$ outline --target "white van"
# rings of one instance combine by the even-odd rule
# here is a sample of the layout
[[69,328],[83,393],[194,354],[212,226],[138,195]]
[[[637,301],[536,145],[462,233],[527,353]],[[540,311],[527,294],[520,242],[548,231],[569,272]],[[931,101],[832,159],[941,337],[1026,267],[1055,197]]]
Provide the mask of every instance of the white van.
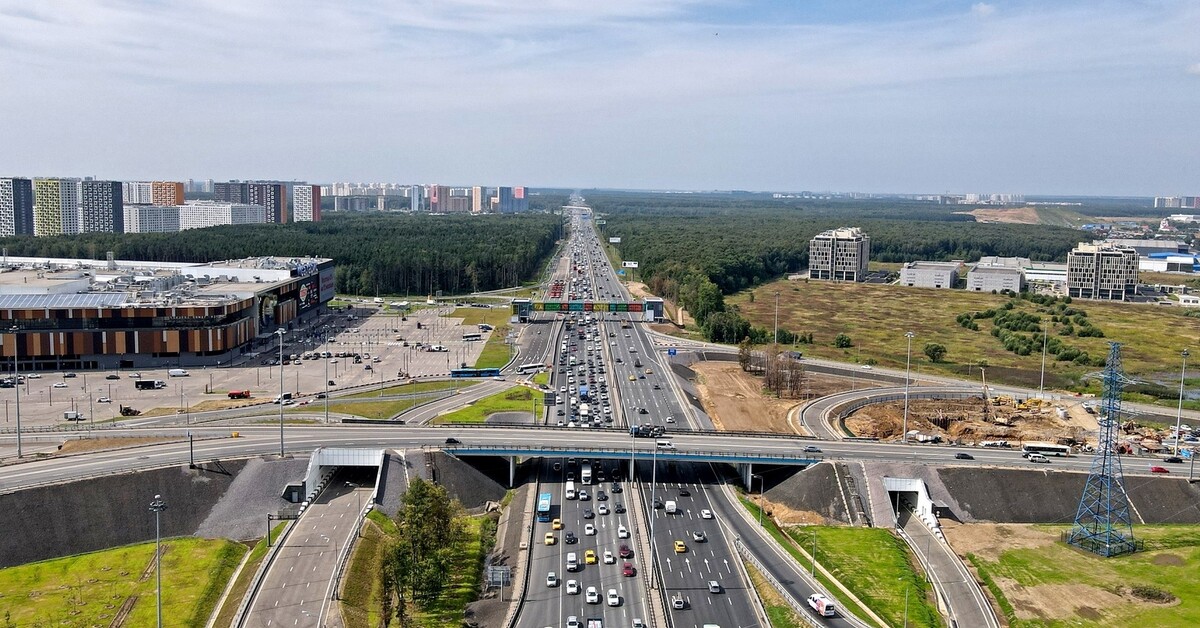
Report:
[[569,572],[573,572],[578,571],[579,565],[576,553],[572,552],[567,554],[566,563],[566,570]]
[[189,376],[188,370],[178,369],[169,369],[168,372],[169,377],[185,377]]
[[1049,463],[1049,459],[1041,453],[1033,452],[1028,455],[1028,461],[1036,463]]
[[674,450],[675,446],[673,444],[670,440],[660,439],[656,441],[656,445],[657,449],[664,450]]

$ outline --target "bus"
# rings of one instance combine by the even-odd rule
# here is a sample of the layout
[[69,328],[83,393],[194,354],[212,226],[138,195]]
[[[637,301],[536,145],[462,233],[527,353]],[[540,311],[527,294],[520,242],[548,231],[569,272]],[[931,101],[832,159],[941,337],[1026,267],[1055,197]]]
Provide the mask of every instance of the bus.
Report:
[[580,477],[582,485],[590,485],[592,482],[592,468],[590,462],[585,461],[581,465],[581,473]]
[[1029,442],[1022,445],[1022,452],[1024,456],[1031,453],[1039,453],[1048,456],[1068,456],[1072,455],[1072,448],[1067,445],[1062,445],[1040,442]]
[[530,364],[525,364],[518,367],[518,372],[522,374],[526,374],[535,373],[545,368],[544,364],[536,363],[528,363]]
[[468,378],[491,377],[499,377],[501,374],[501,368],[455,368],[450,371],[451,378]]
[[571,479],[566,482],[565,494],[565,498],[569,500],[576,499],[576,494],[575,483]]
[[482,340],[482,333],[464,333],[462,337],[463,341],[469,342],[478,341]]
[[552,497],[551,493],[540,493],[537,504],[537,522],[546,523],[550,522],[551,518]]

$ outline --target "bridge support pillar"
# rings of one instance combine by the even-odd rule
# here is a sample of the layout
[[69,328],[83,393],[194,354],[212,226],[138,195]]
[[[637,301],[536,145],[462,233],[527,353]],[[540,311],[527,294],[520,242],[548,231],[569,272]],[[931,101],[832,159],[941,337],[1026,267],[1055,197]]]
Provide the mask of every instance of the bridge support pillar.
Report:
[[753,468],[753,463],[739,463],[737,467],[745,487],[748,492],[752,492]]
[[509,488],[513,488],[515,480],[515,456],[508,456],[509,466]]

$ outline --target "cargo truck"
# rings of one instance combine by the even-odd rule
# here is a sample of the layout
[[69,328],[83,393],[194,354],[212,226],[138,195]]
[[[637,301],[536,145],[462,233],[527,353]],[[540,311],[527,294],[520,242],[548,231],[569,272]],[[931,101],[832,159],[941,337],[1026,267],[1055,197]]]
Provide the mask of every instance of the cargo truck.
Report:
[[140,379],[135,381],[135,389],[140,390],[156,390],[165,388],[166,385],[164,381],[160,380]]
[[228,393],[228,398],[233,399],[247,399],[251,398],[251,391],[247,390],[235,390]]

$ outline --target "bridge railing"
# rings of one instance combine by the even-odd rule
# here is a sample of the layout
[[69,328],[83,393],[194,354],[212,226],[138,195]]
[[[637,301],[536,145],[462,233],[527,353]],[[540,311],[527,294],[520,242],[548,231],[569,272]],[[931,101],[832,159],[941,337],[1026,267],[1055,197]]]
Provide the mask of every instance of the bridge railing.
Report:
[[[592,455],[610,457],[615,454],[620,455],[622,459],[626,458],[630,450],[598,447],[523,445],[446,445],[439,448],[448,453],[461,452],[498,452],[525,452],[543,455],[585,456]],[[784,460],[788,461],[805,460],[815,463],[825,460],[825,456],[817,456],[801,452],[796,454],[701,450],[675,450],[657,451],[641,449],[633,451],[641,458],[654,457],[665,460],[689,460],[695,458],[732,458]]]
[[[559,430],[584,434],[593,433],[629,433],[629,428],[613,427],[586,427],[573,428],[531,424],[527,423],[490,422],[486,424],[442,424],[423,426],[428,427],[462,430],[480,429],[478,430],[499,429]],[[747,430],[727,430],[689,429],[677,428],[669,431],[656,438],[670,438],[678,436],[741,436],[776,439],[781,440],[816,441],[817,437],[785,433]],[[638,437],[637,441],[652,441],[652,438]],[[378,426],[381,421],[366,421]]]

